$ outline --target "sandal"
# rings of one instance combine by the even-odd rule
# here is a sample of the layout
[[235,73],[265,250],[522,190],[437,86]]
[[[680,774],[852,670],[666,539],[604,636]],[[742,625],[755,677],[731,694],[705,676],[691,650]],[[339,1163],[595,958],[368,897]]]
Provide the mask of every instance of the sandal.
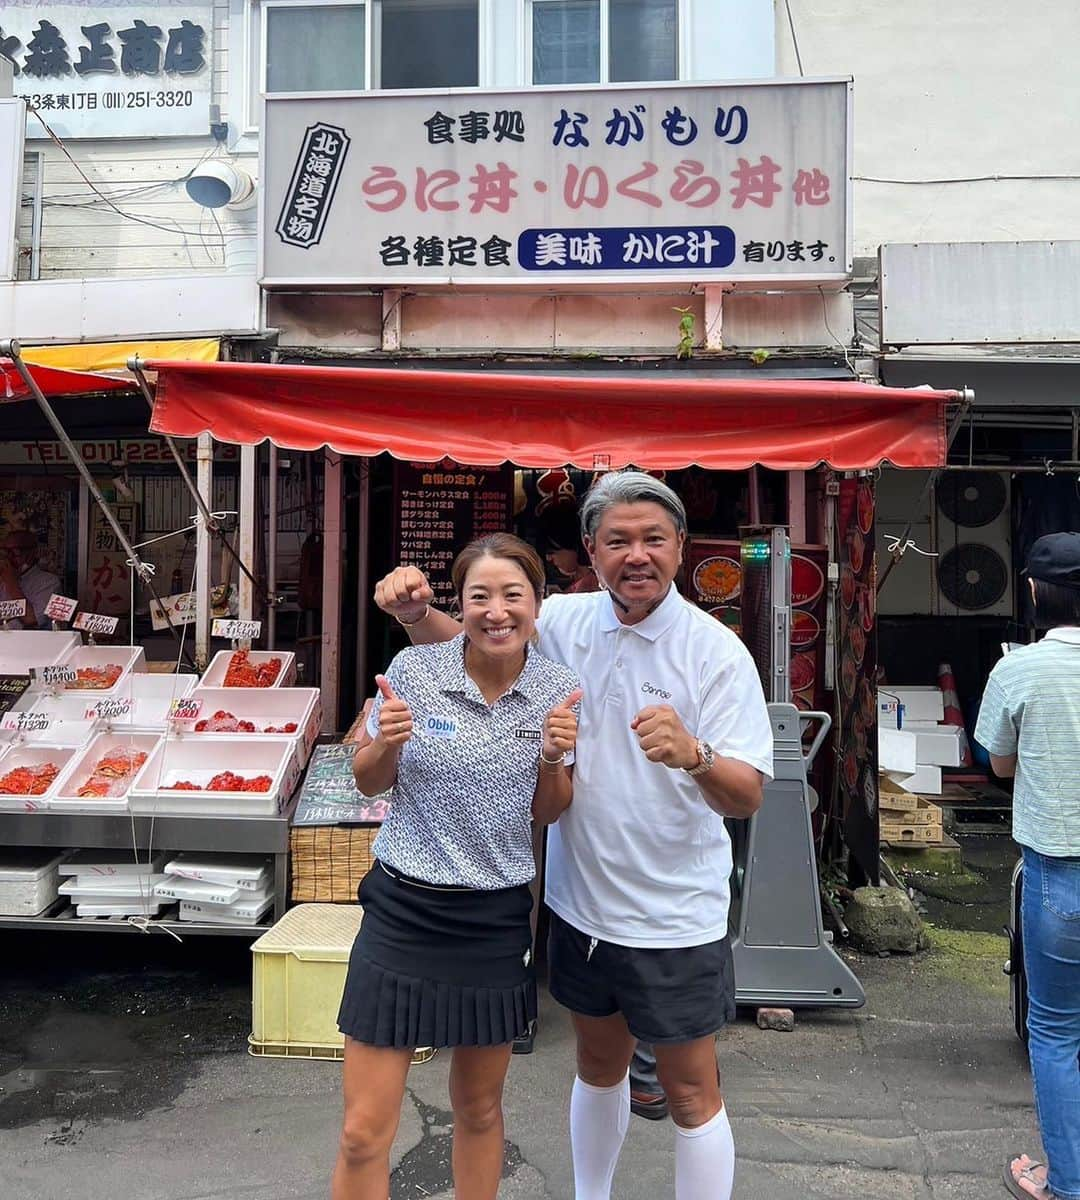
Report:
[[1022,1187],[1012,1172],[1012,1163],[1025,1155],[1012,1155],[1004,1163],[1003,1180],[1006,1189],[1018,1200],[1056,1200],[1044,1178],[1041,1183],[1035,1178],[1035,1173],[1041,1170],[1045,1172],[1046,1164],[1031,1160],[1019,1173],[1019,1178],[1033,1185],[1034,1190],[1029,1190]]

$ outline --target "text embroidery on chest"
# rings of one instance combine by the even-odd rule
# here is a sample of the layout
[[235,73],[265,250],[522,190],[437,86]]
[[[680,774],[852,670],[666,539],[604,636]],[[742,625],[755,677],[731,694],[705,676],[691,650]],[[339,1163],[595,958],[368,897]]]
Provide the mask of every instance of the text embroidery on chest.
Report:
[[432,714],[425,718],[422,727],[422,731],[425,736],[447,740],[457,739],[458,733],[458,727],[456,722],[449,717]]
[[515,730],[515,738],[533,741],[541,741],[543,737],[543,732],[539,729],[519,728]]

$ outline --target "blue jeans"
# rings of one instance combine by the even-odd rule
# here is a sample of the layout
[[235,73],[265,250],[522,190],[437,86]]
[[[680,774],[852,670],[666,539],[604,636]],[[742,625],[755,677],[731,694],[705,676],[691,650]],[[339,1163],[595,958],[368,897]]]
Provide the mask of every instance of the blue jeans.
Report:
[[1059,1200],[1080,1200],[1080,858],[1052,858],[1023,847],[1022,931],[1029,998],[1028,1030],[1037,1117],[1049,1167],[1048,1184]]

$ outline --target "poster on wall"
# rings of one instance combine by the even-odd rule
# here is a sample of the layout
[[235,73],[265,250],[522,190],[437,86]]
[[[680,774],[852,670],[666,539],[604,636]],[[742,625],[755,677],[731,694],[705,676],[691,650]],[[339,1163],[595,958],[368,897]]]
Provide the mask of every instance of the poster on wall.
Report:
[[27,138],[48,138],[50,130],[62,139],[202,135],[209,132],[212,70],[212,4],[195,0],[158,0],[157,4],[127,0],[70,0],[48,5],[38,0],[4,0],[0,5],[0,52],[14,63],[14,93],[32,108],[26,125]]
[[31,490],[0,490],[0,536],[11,530],[31,530],[38,538],[38,564],[42,569],[64,579],[66,566],[68,517],[73,501],[73,492],[67,489]]
[[835,744],[840,773],[841,812],[845,843],[868,879],[877,881],[879,865],[878,792],[878,762],[876,728],[876,570],[874,550],[875,496],[870,478],[842,479],[838,507],[839,576],[837,626],[838,678],[841,721]]
[[509,467],[469,468],[445,459],[437,464],[394,462],[393,561],[419,567],[426,574],[435,594],[434,604],[446,611],[456,610],[457,602],[450,574],[453,558],[472,538],[512,529],[514,473]]
[[[99,507],[95,505],[93,509],[87,567],[87,594],[82,597],[83,607],[95,613],[128,617],[131,602],[130,575],[126,553]],[[112,504],[112,509],[118,523],[131,543],[136,541],[137,505],[128,503]]]

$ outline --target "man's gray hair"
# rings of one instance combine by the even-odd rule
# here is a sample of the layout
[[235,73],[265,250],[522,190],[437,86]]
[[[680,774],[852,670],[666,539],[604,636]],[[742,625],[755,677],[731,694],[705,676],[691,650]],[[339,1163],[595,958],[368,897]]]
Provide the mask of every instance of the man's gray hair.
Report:
[[584,536],[594,538],[605,511],[615,505],[648,502],[658,504],[670,515],[680,533],[687,532],[687,520],[685,508],[679,496],[663,482],[640,470],[611,471],[601,476],[588,491],[581,506],[581,528]]

